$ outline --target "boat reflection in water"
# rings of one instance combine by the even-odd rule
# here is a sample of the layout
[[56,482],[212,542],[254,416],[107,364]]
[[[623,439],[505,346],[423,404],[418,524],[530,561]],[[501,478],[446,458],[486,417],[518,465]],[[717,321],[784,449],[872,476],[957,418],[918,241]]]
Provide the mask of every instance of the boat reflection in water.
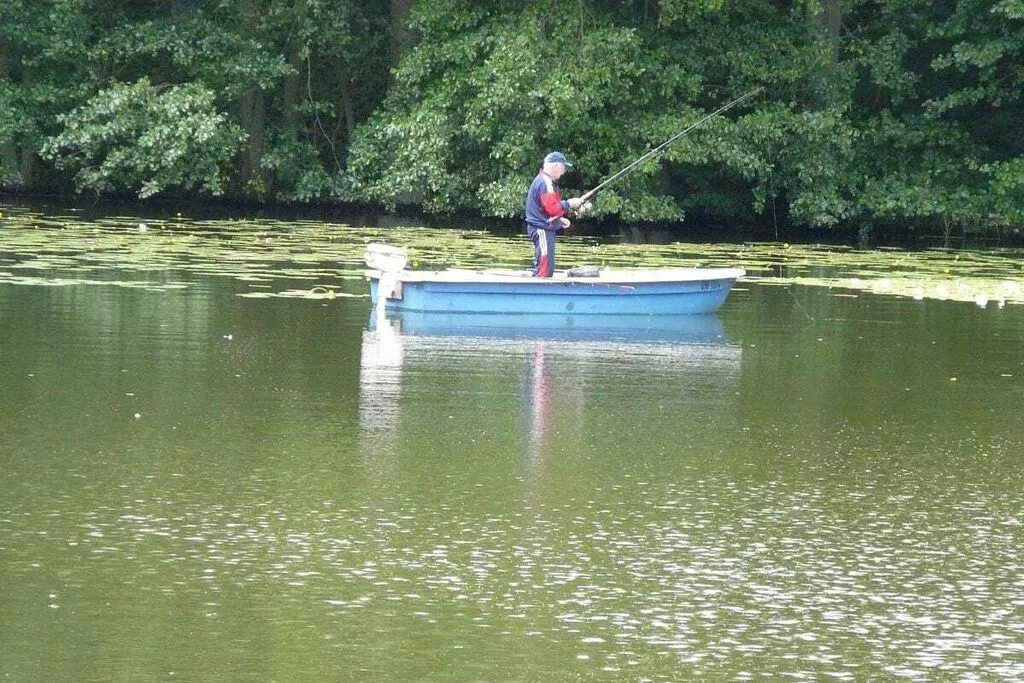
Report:
[[[716,314],[667,316],[661,315],[568,315],[556,314],[524,315],[457,313],[389,312],[386,317],[390,323],[397,324],[403,334],[413,336],[454,337],[469,337],[506,340],[541,340],[545,341],[631,343],[638,344],[662,342],[690,344],[720,345],[725,343],[725,330]],[[369,326],[371,330],[376,327],[378,312],[371,314]]]
[[[718,315],[663,316],[599,315],[507,315],[398,312],[379,317],[379,309],[373,312],[363,336],[360,382],[360,413],[364,442],[372,449],[393,450],[404,413],[427,417],[438,403],[455,401],[445,411],[457,411],[469,422],[474,412],[491,411],[500,417],[509,411],[496,410],[493,405],[508,401],[510,377],[516,377],[520,416],[532,467],[541,467],[555,432],[586,428],[586,423],[621,407],[623,394],[637,400],[640,394],[661,391],[678,399],[685,394],[700,395],[703,402],[709,395],[732,396],[739,376],[741,348],[729,343]],[[686,409],[711,409],[689,404]],[[647,397],[664,405],[664,398]],[[410,423],[410,437],[418,428]]]

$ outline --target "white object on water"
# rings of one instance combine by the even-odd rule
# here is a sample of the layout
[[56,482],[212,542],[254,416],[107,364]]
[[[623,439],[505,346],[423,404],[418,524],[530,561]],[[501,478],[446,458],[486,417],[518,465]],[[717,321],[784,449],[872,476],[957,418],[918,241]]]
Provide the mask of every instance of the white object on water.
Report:
[[385,273],[397,273],[404,269],[408,261],[407,253],[402,249],[379,243],[370,243],[364,252],[364,261],[369,268],[379,270]]
[[379,282],[377,297],[377,302],[378,318],[383,317],[386,303],[386,300],[394,295],[398,285],[398,281],[396,272],[383,271],[381,275]]

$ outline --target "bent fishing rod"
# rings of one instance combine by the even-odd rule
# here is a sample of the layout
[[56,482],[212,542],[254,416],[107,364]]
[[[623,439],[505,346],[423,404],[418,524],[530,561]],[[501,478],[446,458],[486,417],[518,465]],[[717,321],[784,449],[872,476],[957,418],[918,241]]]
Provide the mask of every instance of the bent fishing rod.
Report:
[[759,87],[731,101],[714,111],[708,114],[628,165],[584,194],[580,198],[585,202],[589,201],[599,190],[617,180],[641,163],[662,151],[683,136],[713,117],[724,112],[764,89]]

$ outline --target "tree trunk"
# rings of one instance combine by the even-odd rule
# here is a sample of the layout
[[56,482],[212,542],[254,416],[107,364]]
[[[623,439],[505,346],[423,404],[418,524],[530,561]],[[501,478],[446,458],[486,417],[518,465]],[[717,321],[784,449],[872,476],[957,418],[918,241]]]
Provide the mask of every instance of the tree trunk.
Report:
[[305,66],[301,60],[297,46],[291,46],[288,57],[290,66],[294,69],[294,73],[284,75],[282,90],[282,107],[285,120],[285,130],[288,137],[295,139],[297,135],[301,120],[298,107],[306,81]]
[[645,24],[657,24],[658,20],[659,8],[658,0],[644,0],[643,7]]
[[[241,194],[262,197],[267,189],[261,172],[260,163],[265,144],[265,118],[266,96],[262,88],[256,85],[251,85],[243,96],[240,105],[240,124],[247,137],[245,148],[240,156],[237,183],[238,190]],[[242,33],[249,37],[258,38],[260,22],[264,9],[264,0],[244,0],[240,3],[244,14]]]
[[[24,145],[31,144],[32,140],[28,141],[24,140],[14,142],[14,147],[21,186],[29,190],[34,189],[36,185],[35,175],[38,159],[36,147]],[[34,70],[31,66],[22,65],[20,77],[20,86],[28,90],[34,82]]]
[[354,133],[355,125],[355,114],[351,94],[351,84],[345,73],[345,65],[340,58],[335,58],[334,71],[337,75],[338,91],[338,105],[339,115],[335,138],[337,140],[337,133],[343,130],[345,141],[344,147],[347,147]]
[[12,182],[18,181],[13,175],[14,171],[18,166],[17,155],[17,151],[13,143],[9,141],[5,141],[0,146],[0,186]]
[[35,185],[34,176],[37,162],[37,158],[35,150],[27,148],[20,148],[20,158],[19,171],[22,186],[27,189],[33,189]]
[[[282,88],[282,108],[285,119],[285,130],[288,137],[292,139],[297,139],[302,117],[299,112],[298,108],[303,96],[307,96],[312,100],[312,93],[303,93],[307,85],[308,72],[302,58],[303,45],[294,39],[288,42],[286,53],[288,60],[293,72],[284,76]],[[306,0],[296,0],[292,12],[295,17],[306,17],[307,11]],[[312,69],[311,64],[307,66]]]
[[390,0],[391,17],[391,32],[389,46],[389,59],[392,66],[397,66],[402,56],[412,43],[412,33],[406,28],[406,24],[413,0]]
[[266,190],[260,167],[260,163],[265,143],[265,94],[261,87],[253,86],[245,94],[242,99],[240,117],[241,125],[247,136],[246,147],[242,154],[239,177],[240,191],[244,194],[262,196]]
[[839,56],[842,19],[842,15],[841,0],[820,0],[820,10],[818,16],[819,25],[829,43],[833,60],[837,60]]
[[[13,140],[4,140],[0,146],[0,186],[9,181],[15,180],[15,178],[11,177],[19,165],[18,160],[17,149]],[[7,80],[10,76],[9,68],[4,54],[0,51],[0,78]]]

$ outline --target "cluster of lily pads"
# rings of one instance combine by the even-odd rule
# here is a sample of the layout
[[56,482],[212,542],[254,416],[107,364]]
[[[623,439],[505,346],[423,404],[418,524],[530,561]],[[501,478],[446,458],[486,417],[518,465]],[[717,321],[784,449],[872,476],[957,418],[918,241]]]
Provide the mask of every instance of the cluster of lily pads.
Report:
[[[406,249],[412,268],[529,268],[533,250],[525,236],[499,236],[482,230],[355,226],[327,221],[254,219],[200,220],[178,215],[159,220],[117,215],[94,220],[72,213],[53,215],[0,205],[0,283],[43,286],[96,285],[165,290],[188,287],[202,277],[228,277],[240,282],[239,296],[321,298],[368,295],[364,280],[363,250],[371,242],[384,242]],[[568,235],[559,237],[557,256],[559,267],[589,265],[616,268],[703,267],[743,267],[748,281],[766,285],[826,287],[847,296],[864,292],[913,298],[973,302],[980,306],[1024,303],[1024,253],[1010,250],[869,250],[838,246],[771,243],[632,244]]]

